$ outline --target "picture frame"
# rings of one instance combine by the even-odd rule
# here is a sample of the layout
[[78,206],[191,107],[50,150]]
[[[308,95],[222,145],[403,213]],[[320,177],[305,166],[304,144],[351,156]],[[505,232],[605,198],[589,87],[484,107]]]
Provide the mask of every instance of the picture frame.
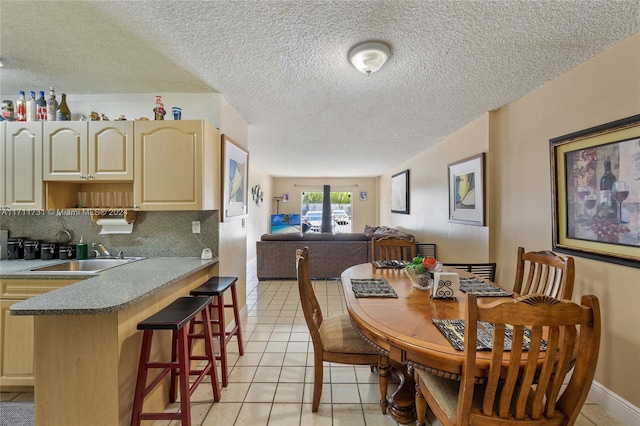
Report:
[[391,182],[391,213],[409,214],[409,171],[408,169],[392,175]]
[[247,216],[248,204],[248,183],[249,153],[242,147],[230,138],[224,134],[221,136],[222,156],[222,195],[223,199],[220,220],[222,222],[241,218]]
[[481,153],[452,163],[448,165],[449,209],[449,222],[478,226],[485,226],[485,153]]
[[555,251],[636,268],[640,268],[640,114],[555,138],[550,140],[550,157],[552,192],[552,246]]

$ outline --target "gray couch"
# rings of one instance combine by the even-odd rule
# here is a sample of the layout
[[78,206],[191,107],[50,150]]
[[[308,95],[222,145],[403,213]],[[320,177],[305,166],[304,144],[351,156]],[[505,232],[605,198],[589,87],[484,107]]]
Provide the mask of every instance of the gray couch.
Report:
[[345,269],[357,264],[370,262],[370,247],[372,238],[387,238],[391,237],[404,238],[412,238],[412,235],[388,227],[366,227],[363,233],[340,233],[336,234],[324,233],[289,234],[264,234],[257,243],[257,276],[259,280],[288,279],[297,279],[295,253],[297,248],[309,247],[309,260],[311,277],[317,279],[338,278]]

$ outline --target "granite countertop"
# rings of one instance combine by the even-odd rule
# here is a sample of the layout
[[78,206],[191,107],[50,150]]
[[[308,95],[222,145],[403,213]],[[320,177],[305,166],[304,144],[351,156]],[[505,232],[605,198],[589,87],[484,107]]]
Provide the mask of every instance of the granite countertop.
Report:
[[219,259],[202,260],[196,257],[158,257],[156,258],[147,258],[105,270],[99,273],[71,274],[32,273],[29,269],[56,263],[61,261],[0,261],[0,279],[67,279],[74,278],[82,281],[17,303],[10,307],[11,315],[95,315],[115,312],[126,308],[181,279],[200,270],[216,264]]

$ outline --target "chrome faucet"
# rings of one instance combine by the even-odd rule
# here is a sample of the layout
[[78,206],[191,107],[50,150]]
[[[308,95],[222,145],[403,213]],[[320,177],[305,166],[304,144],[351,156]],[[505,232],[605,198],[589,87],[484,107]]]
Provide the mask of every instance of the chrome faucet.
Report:
[[111,257],[110,253],[102,243],[92,243],[92,248],[96,255],[96,257]]

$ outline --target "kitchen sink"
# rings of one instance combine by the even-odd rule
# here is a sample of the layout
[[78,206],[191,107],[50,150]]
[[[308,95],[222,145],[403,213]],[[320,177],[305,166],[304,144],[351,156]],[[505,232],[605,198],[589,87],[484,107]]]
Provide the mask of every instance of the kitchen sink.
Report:
[[111,268],[119,266],[143,259],[145,257],[127,257],[123,258],[96,258],[81,260],[72,260],[65,262],[55,264],[31,269],[30,271],[37,272],[50,272],[73,273],[96,273]]

